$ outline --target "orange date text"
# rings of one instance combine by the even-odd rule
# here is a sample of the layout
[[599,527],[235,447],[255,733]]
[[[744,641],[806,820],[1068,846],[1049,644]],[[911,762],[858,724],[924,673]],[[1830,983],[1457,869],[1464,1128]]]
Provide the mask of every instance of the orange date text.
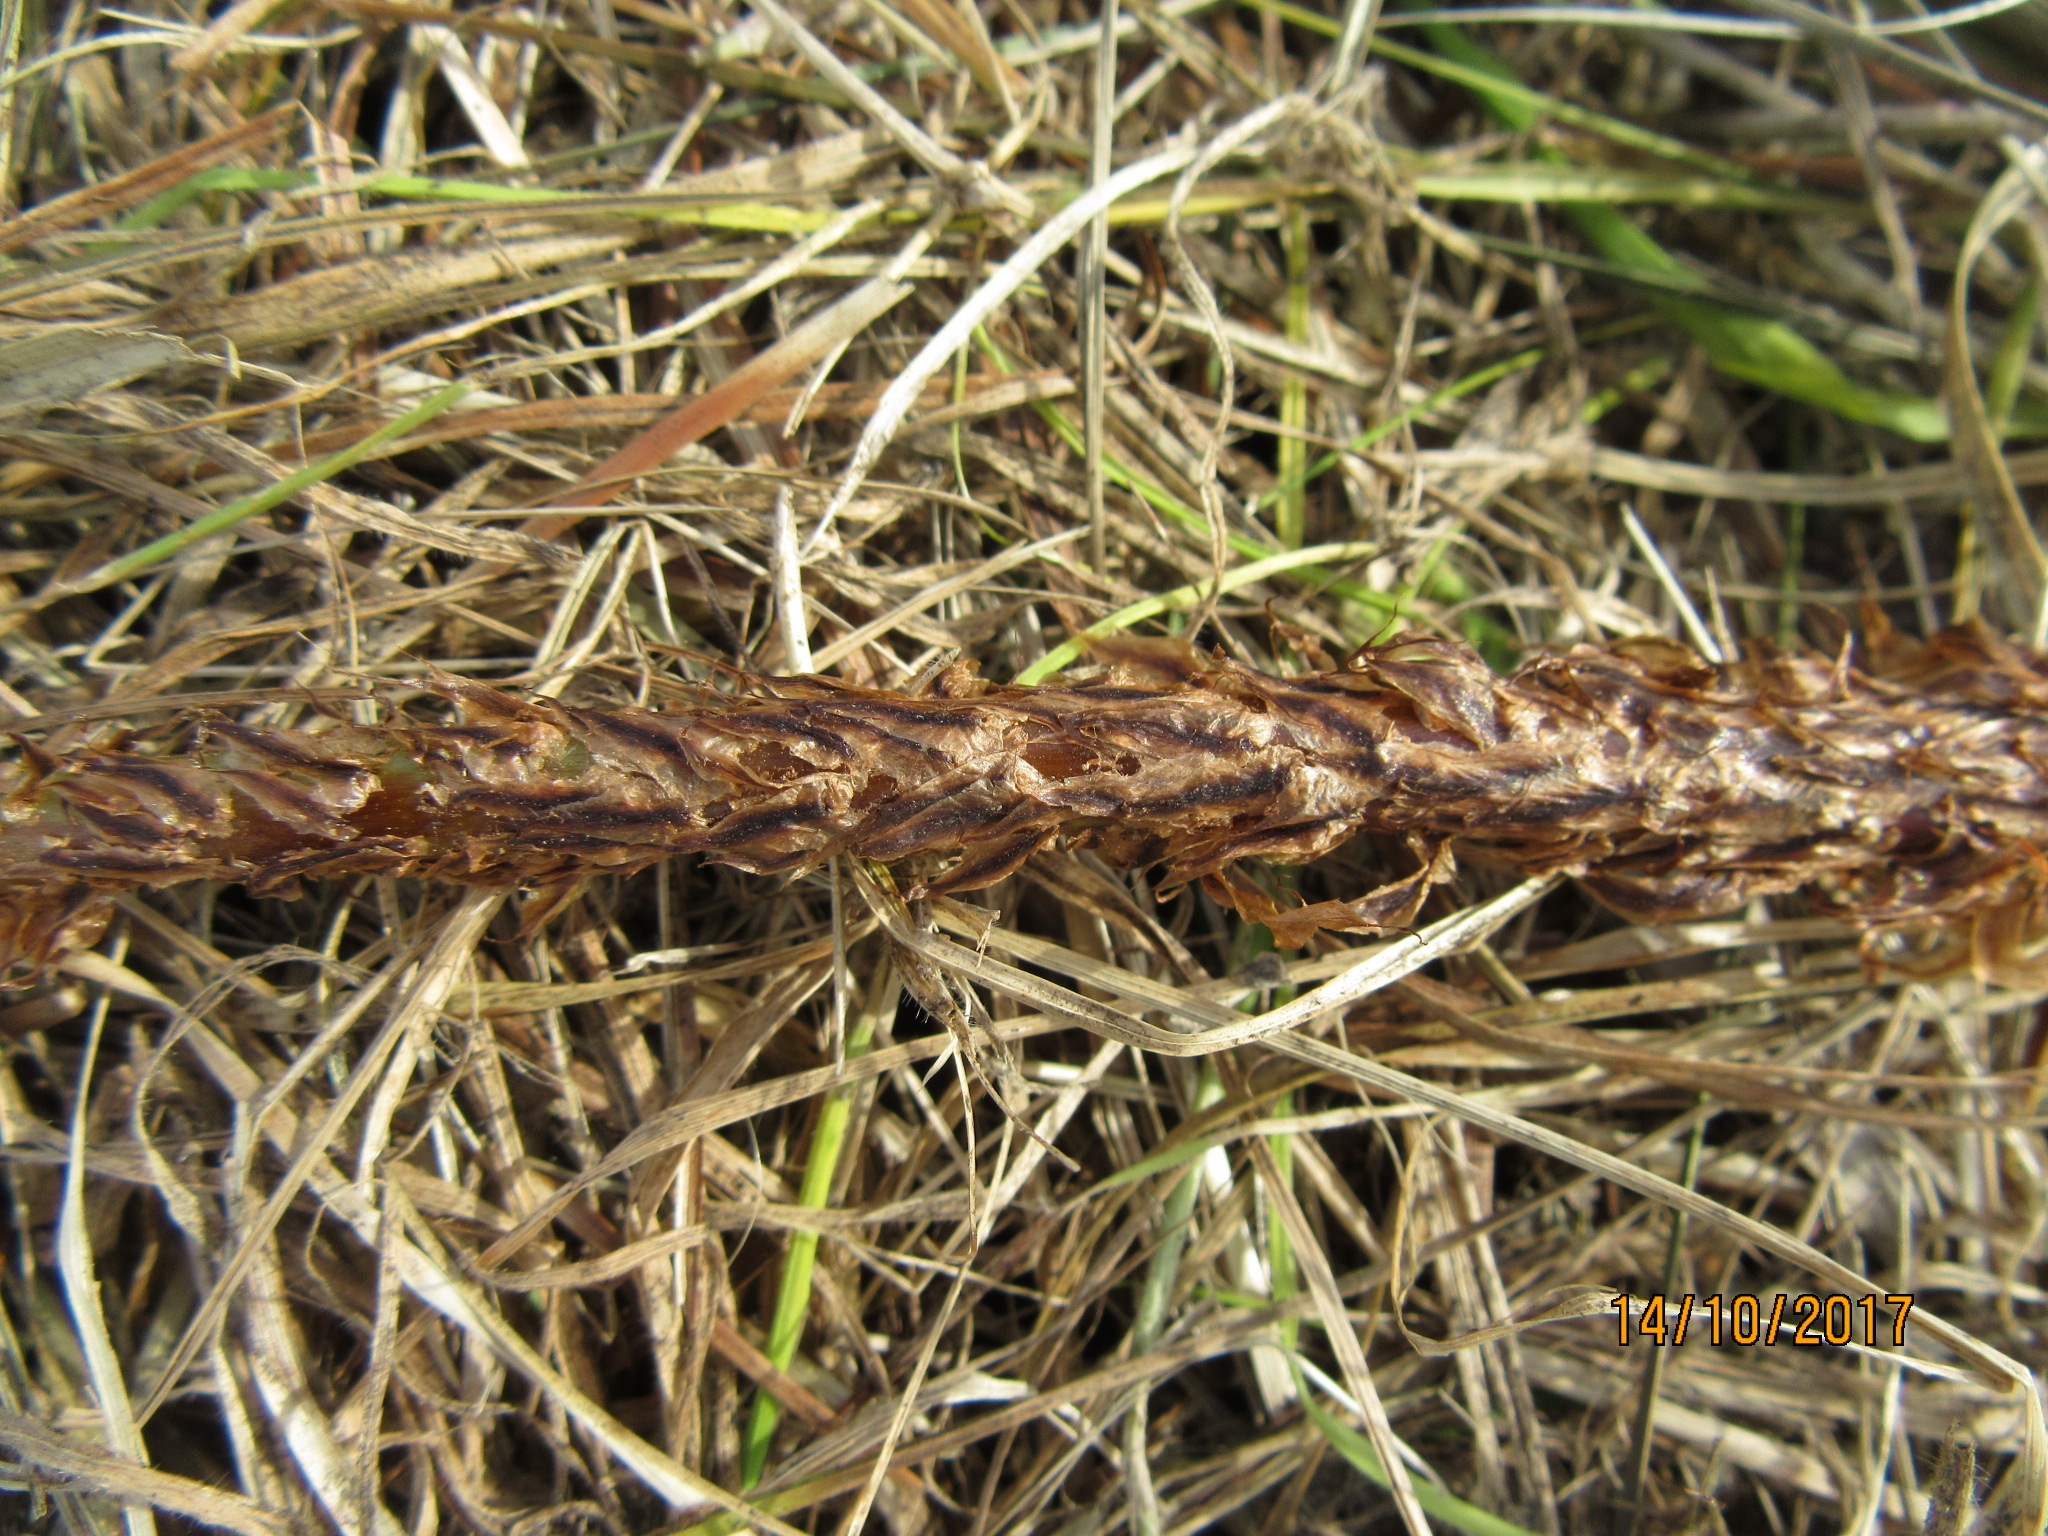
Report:
[[1713,1345],[1734,1344],[1851,1345],[1903,1347],[1907,1317],[1915,1301],[1911,1294],[1781,1294],[1762,1296],[1752,1293],[1731,1295],[1681,1293],[1672,1297],[1652,1296],[1640,1300],[1622,1292],[1609,1302],[1618,1314],[1618,1344],[1623,1347],[1638,1341],[1653,1345],[1678,1346],[1690,1337]]

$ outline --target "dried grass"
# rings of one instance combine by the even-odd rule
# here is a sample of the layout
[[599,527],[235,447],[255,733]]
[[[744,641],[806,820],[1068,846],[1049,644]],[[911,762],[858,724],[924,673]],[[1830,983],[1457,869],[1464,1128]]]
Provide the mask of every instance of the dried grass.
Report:
[[[1641,632],[1839,652],[1863,611],[1911,632],[1974,616],[2041,640],[2048,569],[2029,512],[2048,454],[2004,445],[2042,427],[2048,36],[2036,7],[1973,6],[1970,26],[1773,1],[1740,18],[1508,6],[1444,17],[1130,1],[1109,49],[1072,7],[903,0],[813,10],[616,0],[459,13],[380,0],[44,9],[10,0],[0,10],[0,709],[60,749],[199,709],[273,727],[433,701],[408,684],[430,668],[587,702],[662,703],[686,680],[811,668],[902,689],[961,654],[1005,680],[1082,664],[1082,628],[1170,628],[1274,670],[1404,625],[1467,638],[1498,666],[1542,648]],[[2040,1124],[2041,990],[1871,975],[1853,929],[1783,898],[1716,921],[1630,929],[1566,886],[1467,869],[1410,938],[1274,954],[1263,930],[1067,851],[967,900],[905,906],[888,871],[837,863],[782,883],[684,863],[586,888],[539,924],[501,896],[384,880],[327,883],[293,904],[191,885],[127,900],[106,942],[4,998],[0,1528],[25,1531],[450,1532],[1197,1532],[2041,1531],[2048,1476],[2039,1386],[2048,1174]],[[1902,1348],[1884,1306],[1855,1311],[1853,1346],[1713,1343],[1697,1303],[1683,1348],[1646,1345],[1644,1301],[1912,1296]],[[1305,897],[1352,897],[1407,869],[1403,849],[1357,845],[1298,876]]]

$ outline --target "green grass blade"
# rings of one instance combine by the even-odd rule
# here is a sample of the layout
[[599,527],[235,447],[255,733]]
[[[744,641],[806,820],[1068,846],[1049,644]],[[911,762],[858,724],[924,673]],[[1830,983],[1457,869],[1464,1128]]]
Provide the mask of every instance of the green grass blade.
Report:
[[[617,200],[595,195],[460,179],[440,179],[394,174],[370,178],[354,188],[358,193],[380,195],[399,200],[434,200],[499,204],[549,204],[571,210],[579,202],[616,204]],[[809,210],[757,202],[682,203],[670,208],[652,207],[627,214],[660,223],[698,225],[761,233],[801,234],[814,232],[838,214],[837,208]]]
[[413,409],[383,425],[357,443],[306,466],[269,485],[226,504],[186,526],[102,566],[49,596],[64,597],[82,594],[128,578],[176,554],[194,544],[275,507],[313,485],[320,484],[375,453],[380,448],[435,419],[470,393],[470,385],[458,382],[439,391]]
[[1405,426],[1503,378],[1535,366],[1546,356],[1546,348],[1531,348],[1495,362],[1434,391],[1424,399],[1359,434],[1341,448],[1324,453],[1300,472],[1299,482],[1284,479],[1249,505],[1247,511],[1254,513],[1334,468],[1345,454],[1361,454]]
[[1717,178],[1574,165],[1562,159],[1541,158],[1522,162],[1492,162],[1433,169],[1427,159],[1403,158],[1412,167],[1405,177],[1418,195],[1448,200],[1569,205],[1588,203],[1600,205],[1635,203],[1797,212],[1841,217],[1859,211],[1843,200],[1792,190],[1723,181]]
[[[1787,325],[1704,300],[1681,297],[1650,288],[1649,301],[1700,344],[1717,370],[1852,420],[1888,428],[1915,441],[1940,442],[1950,435],[1946,415],[1937,400],[1858,385],[1807,339]],[[1440,22],[1424,29],[1439,53],[1468,68],[1468,84],[1500,122],[1522,133],[1534,127],[1542,112],[1505,64],[1455,26]],[[1562,206],[1597,250],[1616,265],[1666,277],[1686,271],[1682,264],[1625,215],[1606,203],[1569,201]],[[1555,149],[1539,145],[1538,154],[1556,163],[1564,159]]]
[[311,173],[292,170],[215,166],[203,170],[141,204],[116,224],[116,228],[125,232],[155,228],[177,212],[209,192],[296,191],[314,183]]
[[[1546,354],[1533,348],[1479,370],[1436,391],[1422,401],[1353,439],[1344,448],[1325,453],[1301,472],[1297,483],[1304,486],[1339,463],[1343,454],[1369,448],[1405,424],[1516,371],[1532,367]],[[1207,540],[1207,523],[1203,515],[1109,452],[1104,452],[1104,474],[1110,483],[1141,497],[1160,514]],[[1402,599],[1338,577],[1325,567],[1303,563],[1280,567],[1313,588],[1372,610],[1390,621],[1399,617]],[[1466,614],[1463,623],[1465,636],[1497,666],[1504,665],[1520,649],[1511,633],[1483,614]],[[1040,682],[1078,659],[1082,653],[1071,640],[1018,676],[1016,682]],[[1033,408],[1076,454],[1084,452],[1081,432],[1053,402],[1036,401]],[[1470,596],[1470,588],[1452,572],[1439,571],[1423,589],[1432,602],[1458,603]],[[1162,607],[1139,612],[1142,602],[1098,622],[1087,633],[1111,633],[1169,609]],[[1236,555],[1262,561],[1274,555],[1273,546],[1236,532],[1226,534],[1227,547]],[[1006,375],[1015,371],[1006,354],[979,330],[976,341],[993,368]],[[1254,515],[1291,489],[1284,481],[1246,507]],[[1174,609],[1192,605],[1178,598],[1193,587],[1165,595]],[[1239,584],[1226,577],[1226,592]]]
[[2027,360],[2032,348],[2034,335],[2042,304],[2042,286],[2038,274],[2029,280],[2019,300],[2012,308],[1988,373],[1984,394],[1987,415],[1995,432],[2002,436],[2015,418]]
[[[817,1232],[793,1231],[777,1293],[764,1353],[777,1370],[787,1371],[795,1358],[808,1312],[818,1243]],[[854,1099],[852,1089],[834,1089],[822,1101],[798,1196],[801,1208],[822,1210],[828,1205],[844,1147]],[[742,1489],[752,1489],[763,1475],[780,1415],[780,1405],[765,1389],[756,1396],[742,1442]],[[870,1050],[878,1020],[877,1008],[864,1007],[846,1036],[845,1059],[855,1060]],[[871,999],[895,1000],[894,982],[884,979]]]
[[[1510,77],[1484,73],[1472,65],[1411,48],[1378,34],[1373,38],[1371,52],[1379,57],[1476,89],[1483,87],[1517,103],[1528,112],[1530,123],[1543,116],[1668,161],[1686,165],[1731,182],[1746,183],[1758,179],[1748,167],[1670,137],[1614,117],[1560,100]],[[1342,22],[1283,0],[1245,0],[1247,6],[1327,37],[1338,36]]]
[[[1300,1293],[1299,1268],[1290,1237],[1284,1225],[1276,1219],[1268,1219],[1266,1237],[1269,1286],[1273,1302],[1280,1305]],[[1282,1134],[1265,1137],[1281,1182],[1291,1189],[1294,1182],[1293,1136]],[[1287,1318],[1279,1324],[1281,1343],[1290,1350],[1298,1343],[1299,1319]],[[1276,1114],[1283,1118],[1291,1117],[1294,1111],[1294,1097],[1291,1092],[1281,1096],[1275,1105]]]
[[[1738,162],[1697,149],[1692,145],[1610,116],[1573,105],[1528,86],[1509,75],[1487,72],[1471,64],[1417,50],[1381,36],[1375,38],[1372,51],[1381,57],[1459,84],[1516,100],[1528,113],[1531,125],[1539,116],[1593,133],[1613,142],[1675,163],[1687,165],[1729,182],[1744,184],[1756,182],[1754,173]],[[1248,0],[1255,8],[1266,9],[1274,0]]]
[[[1427,1480],[1413,1479],[1410,1483],[1424,1511],[1435,1520],[1468,1536],[1534,1536],[1528,1529],[1460,1499]],[[1355,1431],[1318,1404],[1298,1368],[1291,1364],[1300,1398],[1309,1419],[1337,1452],[1364,1476],[1385,1489],[1390,1482],[1376,1452],[1364,1436]]]
[[[435,178],[396,173],[376,175],[335,189],[405,201],[441,201],[572,207],[578,202],[601,201],[615,206],[618,201],[591,194],[456,178]],[[153,228],[208,193],[295,192],[314,188],[317,179],[306,171],[214,166],[197,173],[139,206],[115,226],[126,233]],[[639,215],[655,222],[698,225],[760,233],[802,234],[816,231],[837,214],[835,209],[807,209],[748,201],[653,205]]]
[[[808,1312],[818,1239],[815,1232],[792,1232],[764,1352],[776,1369],[786,1371],[794,1360]],[[804,1208],[821,1209],[826,1205],[843,1145],[852,1102],[850,1093],[836,1091],[825,1096],[797,1202]],[[781,1410],[774,1397],[763,1389],[756,1396],[742,1446],[742,1489],[751,1489],[762,1477]]]
[[[1310,309],[1308,277],[1311,240],[1305,210],[1299,202],[1288,204],[1284,224],[1288,282],[1285,304],[1285,333],[1290,343],[1305,344],[1308,340]],[[1275,509],[1275,525],[1280,545],[1289,549],[1300,547],[1305,540],[1307,444],[1301,437],[1289,434],[1279,437],[1276,469],[1284,490],[1278,497]],[[1283,426],[1299,431],[1307,426],[1308,394],[1306,383],[1291,374],[1283,382],[1279,416]]]
[[[1162,1334],[1189,1234],[1200,1183],[1199,1169],[1188,1169],[1175,1182],[1162,1207],[1160,1243],[1149,1260],[1132,1326],[1132,1354],[1149,1352]],[[1214,1062],[1202,1061],[1191,1113],[1198,1116],[1222,1101],[1226,1093]],[[1208,1148],[1196,1144],[1187,1146],[1174,1161],[1183,1162],[1201,1157]]]
[[[1087,640],[1115,634],[1145,619],[1168,612],[1195,608],[1209,594],[1212,584],[1206,580],[1146,598],[1114,612],[1058,646],[1016,676],[1015,682],[1025,685],[1039,683],[1085,656]],[[1314,546],[1298,550],[1284,551],[1222,573],[1220,592],[1228,593],[1280,573],[1318,567],[1322,561],[1341,562],[1368,558],[1380,551],[1378,542],[1368,541]]]

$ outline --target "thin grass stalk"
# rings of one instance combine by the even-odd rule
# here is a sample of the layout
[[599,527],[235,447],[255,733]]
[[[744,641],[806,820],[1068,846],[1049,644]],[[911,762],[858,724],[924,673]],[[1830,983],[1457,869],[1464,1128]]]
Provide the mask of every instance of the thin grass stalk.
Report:
[[1037,684],[1086,656],[1088,645],[1119,633],[1150,617],[1194,609],[1213,594],[1230,593],[1278,574],[1315,568],[1322,562],[1340,563],[1371,558],[1381,547],[1376,541],[1318,546],[1271,555],[1252,564],[1230,569],[1218,583],[1206,582],[1191,584],[1129,604],[1090,626],[1078,636],[1060,644],[1018,675],[1019,684]]
[[179,530],[105,564],[75,582],[69,582],[33,600],[38,607],[58,597],[79,596],[124,580],[212,535],[226,531],[361,462],[385,445],[419,428],[457,405],[471,390],[470,384],[459,382],[440,390],[417,406],[381,426],[356,443],[223,506]]
[[[1291,1239],[1283,1223],[1269,1219],[1266,1224],[1268,1283],[1273,1304],[1282,1305],[1300,1293],[1299,1273]],[[1294,1182],[1293,1136],[1279,1133],[1264,1138],[1281,1182],[1291,1190]],[[1279,1337],[1284,1348],[1292,1350],[1298,1341],[1299,1319],[1288,1317],[1279,1324]],[[1277,1098],[1273,1107],[1274,1118],[1284,1119],[1293,1116],[1295,1095],[1290,1091]]]
[[[1100,576],[1107,573],[1107,559],[1104,455],[1107,445],[1105,415],[1107,346],[1107,300],[1108,211],[1106,206],[1090,221],[1079,249],[1077,294],[1081,310],[1081,358],[1087,452],[1084,457],[1091,568]],[[1113,139],[1117,67],[1116,0],[1104,0],[1094,77],[1089,180],[1097,188],[1113,173]]]
[[[85,1174],[88,1162],[87,1128],[94,1067],[104,1034],[112,994],[103,988],[93,1007],[75,1091],[57,1240],[58,1267],[66,1303],[77,1332],[77,1341],[110,1450],[118,1457],[139,1466],[148,1466],[149,1459],[102,1304],[100,1286],[87,1229]],[[128,1536],[154,1536],[157,1528],[150,1505],[123,1500],[122,1517]]]
[[[1139,1357],[1151,1351],[1163,1332],[1190,1234],[1201,1183],[1200,1161],[1176,1177],[1162,1206],[1159,1240],[1146,1268],[1131,1329],[1129,1354]],[[1138,1392],[1123,1426],[1123,1448],[1127,1468],[1146,1467],[1144,1488],[1133,1486],[1130,1515],[1134,1536],[1159,1536],[1159,1513],[1155,1499],[1149,1497],[1148,1391]],[[1189,1114],[1198,1116],[1223,1100],[1226,1092],[1214,1059],[1204,1059],[1199,1069]],[[1189,1152],[1190,1159],[1199,1159],[1200,1152]]]
[[[1328,452],[1300,473],[1297,480],[1274,488],[1246,504],[1247,515],[1254,515],[1292,486],[1305,485],[1337,464],[1345,452],[1363,452],[1405,424],[1505,377],[1536,365],[1546,355],[1542,349],[1532,349],[1472,373],[1353,439],[1342,449]],[[1101,457],[1108,481],[1143,499],[1153,509],[1190,532],[1207,537],[1207,517],[1110,452]],[[1318,566],[1298,567],[1297,579],[1317,590],[1372,608],[1391,617],[1399,613],[1400,600]],[[1031,403],[1039,416],[1078,456],[1086,453],[1085,436],[1055,403],[1040,400]],[[1226,532],[1226,548],[1242,557],[1260,559],[1273,555],[1273,545],[1242,533]],[[979,331],[976,336],[993,368],[1007,375],[1015,370],[1005,354]],[[1032,670],[1020,675],[1019,681],[1040,681],[1051,672]],[[1464,594],[1430,592],[1430,596],[1457,602]],[[1066,662],[1078,659],[1078,650]]]
[[[1147,1266],[1132,1327],[1133,1354],[1149,1351],[1161,1336],[1179,1276],[1179,1265],[1186,1248],[1200,1187],[1200,1168],[1189,1168],[1176,1179],[1162,1207],[1159,1243]],[[1222,1101],[1226,1092],[1213,1059],[1202,1060],[1189,1114],[1199,1115]],[[1203,1155],[1201,1148],[1186,1149],[1183,1161],[1195,1161]]]
[[[1274,1305],[1283,1305],[1301,1292],[1300,1272],[1287,1228],[1268,1211],[1264,1226],[1267,1291]],[[1260,924],[1240,923],[1232,950],[1233,971],[1240,970],[1260,956],[1275,953],[1271,930]],[[1294,1184],[1294,1148],[1291,1134],[1265,1135],[1264,1139],[1279,1178],[1291,1192]],[[1280,1321],[1277,1329],[1283,1351],[1293,1352],[1299,1338],[1299,1319],[1289,1316]],[[1295,1114],[1295,1094],[1290,1090],[1275,1097],[1266,1118],[1284,1120]],[[1294,1002],[1300,989],[1292,986],[1275,987],[1264,1007],[1282,1006]],[[1275,874],[1283,900],[1292,896],[1295,884],[1292,870],[1276,870]],[[1241,1002],[1238,1011],[1254,1015],[1262,1009],[1258,993]]]
[[[793,1232],[777,1292],[764,1353],[777,1370],[786,1372],[794,1361],[808,1314],[819,1233],[801,1230]],[[823,1099],[797,1200],[801,1208],[823,1210],[830,1202],[857,1090],[850,1086],[829,1091]],[[771,1393],[763,1389],[756,1395],[742,1443],[742,1489],[755,1487],[765,1470],[782,1409]],[[846,1035],[844,1060],[857,1060],[871,1049],[881,1014],[897,991],[893,968],[885,968],[871,995],[870,1003]]]
[[[1299,548],[1305,540],[1307,442],[1299,434],[1308,424],[1308,389],[1304,380],[1290,373],[1282,385],[1280,408],[1281,425],[1289,430],[1278,438],[1276,475],[1281,487],[1275,509],[1275,528],[1280,544],[1287,549]],[[1308,279],[1312,244],[1304,208],[1298,202],[1287,205],[1283,227],[1287,277],[1285,305],[1285,334],[1290,342],[1304,345],[1309,342],[1310,290]]]
[[[1643,1531],[1647,1512],[1645,1498],[1649,1483],[1654,1427],[1658,1402],[1670,1355],[1666,1349],[1654,1348],[1647,1351],[1639,1383],[1639,1399],[1631,1433],[1631,1462],[1625,1494],[1631,1533]],[[1688,1216],[1682,1209],[1669,1212],[1669,1229],[1659,1292],[1660,1299],[1677,1294],[1681,1284]],[[1688,1139],[1679,1183],[1687,1189],[1696,1188],[1708,1121],[1704,1115],[1695,1124]]]
[[[1322,1406],[1305,1380],[1297,1359],[1289,1359],[1299,1395],[1309,1420],[1340,1455],[1365,1477],[1384,1489],[1392,1486],[1385,1467],[1369,1441]],[[1433,1482],[1414,1480],[1412,1486],[1416,1500],[1427,1514],[1444,1525],[1470,1536],[1536,1536],[1529,1529],[1458,1498]]]
[[1777,616],[1777,636],[1779,644],[1788,648],[1797,645],[1800,612],[1798,603],[1800,578],[1807,533],[1807,506],[1802,503],[1791,503],[1784,510],[1783,528],[1786,554],[1781,576],[1781,595]]
[[2043,302],[2042,277],[2038,269],[2031,272],[2024,289],[2009,313],[1987,375],[1984,394],[1986,412],[1995,437],[2003,441],[2009,430],[2025,379],[2026,366],[2035,342]]

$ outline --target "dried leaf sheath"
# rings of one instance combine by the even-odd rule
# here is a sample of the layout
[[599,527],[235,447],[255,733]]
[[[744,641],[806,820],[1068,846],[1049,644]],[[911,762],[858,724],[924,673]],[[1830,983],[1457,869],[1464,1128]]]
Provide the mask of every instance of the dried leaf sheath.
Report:
[[[1918,926],[2001,967],[2027,964],[2048,880],[2048,666],[1981,630],[1961,630],[1923,645],[1880,633],[1868,672],[1811,660],[1757,659],[1716,670],[1667,640],[1578,649],[1498,677],[1463,646],[1415,635],[1357,653],[1344,669],[1283,680],[1166,643],[1118,642],[1105,679],[1066,686],[999,688],[957,668],[922,698],[867,691],[822,678],[779,679],[741,697],[711,693],[673,712],[580,709],[444,679],[429,686],[460,704],[461,723],[267,732],[209,719],[189,756],[86,750],[60,760],[28,747],[7,789],[0,839],[0,942],[8,959],[39,961],[90,939],[107,892],[207,877],[286,894],[303,878],[367,873],[546,889],[692,852],[757,873],[795,870],[840,850],[880,861],[919,858],[928,892],[992,884],[1055,836],[1089,843],[1117,866],[1159,866],[1168,885],[1198,878],[1292,945],[1316,929],[1405,925],[1457,851],[1532,871],[1571,869],[1601,901],[1640,919],[1707,915],[1810,883],[1821,901],[1868,924]],[[1306,862],[1362,831],[1406,836],[1421,861],[1416,875],[1357,900],[1279,912],[1228,871],[1236,859]]]

